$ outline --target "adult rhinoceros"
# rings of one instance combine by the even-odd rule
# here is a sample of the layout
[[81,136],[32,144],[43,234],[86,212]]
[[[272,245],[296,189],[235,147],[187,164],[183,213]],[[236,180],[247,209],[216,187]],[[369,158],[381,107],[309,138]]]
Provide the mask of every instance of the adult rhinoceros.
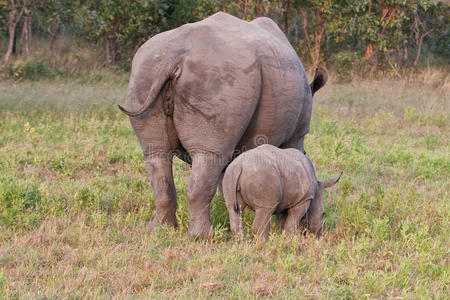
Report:
[[304,152],[303,143],[304,137],[309,131],[313,94],[326,83],[326,71],[318,68],[313,82],[309,84],[303,67],[289,41],[272,20],[264,17],[247,22],[220,11],[202,21],[186,25],[154,36],[139,48],[133,60],[128,92],[128,110],[118,106],[128,116],[141,145],[156,205],[155,217],[148,226],[152,229],[164,223],[176,227],[176,193],[172,175],[172,157],[176,155],[192,165],[186,192],[189,209],[190,223],[188,232],[190,236],[208,238],[213,234],[209,210],[211,200],[214,195],[223,170],[233,157],[264,142],[283,148],[296,148]]

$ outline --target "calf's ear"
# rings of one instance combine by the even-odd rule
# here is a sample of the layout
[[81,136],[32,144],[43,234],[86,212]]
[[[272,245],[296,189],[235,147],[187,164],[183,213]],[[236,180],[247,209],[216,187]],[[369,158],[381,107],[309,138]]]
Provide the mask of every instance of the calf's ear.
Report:
[[341,173],[338,177],[330,179],[323,181],[319,181],[320,188],[323,190],[324,189],[329,188],[333,186],[338,182],[341,177],[343,173],[341,171]]

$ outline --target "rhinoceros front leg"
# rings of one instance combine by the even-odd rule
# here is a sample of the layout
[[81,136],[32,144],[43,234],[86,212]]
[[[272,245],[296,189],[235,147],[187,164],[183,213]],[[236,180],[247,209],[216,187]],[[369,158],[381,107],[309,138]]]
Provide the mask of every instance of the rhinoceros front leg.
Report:
[[152,189],[153,195],[155,200],[156,208],[153,220],[148,224],[148,228],[152,230],[162,224],[177,227],[176,216],[176,192],[172,174],[172,155],[169,153],[160,153],[151,157],[146,157],[145,164],[149,175],[149,179]]
[[210,203],[216,191],[218,182],[224,165],[219,157],[211,153],[193,154],[193,160],[192,167],[186,190],[186,196],[189,207],[190,222],[188,230],[188,235],[192,238],[200,238],[207,239],[213,237],[214,234],[213,227],[210,220]]
[[301,218],[305,215],[309,207],[311,200],[308,200],[295,206],[289,209],[288,208],[288,213],[285,221],[283,225],[283,230],[289,233],[294,233],[298,230],[300,223]]

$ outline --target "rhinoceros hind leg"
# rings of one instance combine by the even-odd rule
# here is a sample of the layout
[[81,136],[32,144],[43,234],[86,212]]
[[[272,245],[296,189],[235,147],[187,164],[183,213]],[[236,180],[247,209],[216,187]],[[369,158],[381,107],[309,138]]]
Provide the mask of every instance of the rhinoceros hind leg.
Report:
[[[239,239],[245,239],[244,225],[242,219],[242,215],[243,211],[245,208],[245,206],[235,207],[235,205],[226,201],[227,211],[228,209],[230,220],[230,225],[231,231],[234,236]],[[238,210],[235,209],[237,208]]]
[[192,155],[193,159],[192,168],[186,190],[186,196],[189,207],[190,222],[188,230],[189,237],[194,238],[200,238],[207,239],[212,238],[214,234],[213,227],[210,220],[210,203],[212,198],[216,192],[217,186],[224,164],[219,157],[211,153],[205,153]]
[[156,206],[154,217],[152,221],[148,225],[149,230],[153,230],[162,224],[175,227],[177,226],[176,218],[175,214],[176,210],[176,192],[172,174],[172,159],[169,153],[166,155],[159,155],[155,157],[146,159],[146,167],[149,174],[150,184],[151,184]]

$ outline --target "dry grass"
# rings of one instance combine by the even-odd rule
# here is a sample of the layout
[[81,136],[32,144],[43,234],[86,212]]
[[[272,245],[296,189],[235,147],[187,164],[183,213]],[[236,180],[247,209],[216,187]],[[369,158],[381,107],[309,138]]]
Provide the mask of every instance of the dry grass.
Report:
[[[144,227],[152,215],[154,206],[137,141],[127,119],[110,104],[124,101],[126,90],[125,79],[110,79],[94,84],[87,82],[0,82],[0,298],[111,298],[126,297],[149,298],[398,298],[447,298],[449,294],[449,181],[450,173],[449,144],[449,100],[448,73],[427,71],[424,75],[403,80],[356,81],[344,84],[330,83],[316,95],[311,133],[307,136],[306,149],[315,165],[320,178],[326,178],[343,169],[344,176],[337,186],[325,194],[326,228],[323,238],[317,240],[310,236],[285,237],[274,229],[267,245],[251,241],[236,243],[230,238],[228,218],[222,196],[216,194],[212,206],[212,219],[217,235],[211,242],[191,242],[186,236],[188,221],[185,193],[188,166],[176,160],[174,171],[178,195],[177,217],[180,225],[178,230],[164,228],[151,234]],[[246,213],[245,222],[247,231],[253,218],[252,213]]]
[[[48,41],[43,39],[37,38],[34,39],[32,45],[31,53],[27,55],[23,54],[23,55],[12,56],[10,61],[14,66],[22,65],[28,62],[42,61],[46,61],[52,64],[52,65],[70,73],[83,73],[95,71],[101,71],[101,68],[104,67],[105,59],[104,60],[105,55],[103,51],[103,47],[97,47],[87,42],[72,39],[59,36],[56,42],[56,46],[54,54],[51,52]],[[0,43],[0,48],[6,48],[6,44]],[[5,53],[6,49],[0,52]]]

